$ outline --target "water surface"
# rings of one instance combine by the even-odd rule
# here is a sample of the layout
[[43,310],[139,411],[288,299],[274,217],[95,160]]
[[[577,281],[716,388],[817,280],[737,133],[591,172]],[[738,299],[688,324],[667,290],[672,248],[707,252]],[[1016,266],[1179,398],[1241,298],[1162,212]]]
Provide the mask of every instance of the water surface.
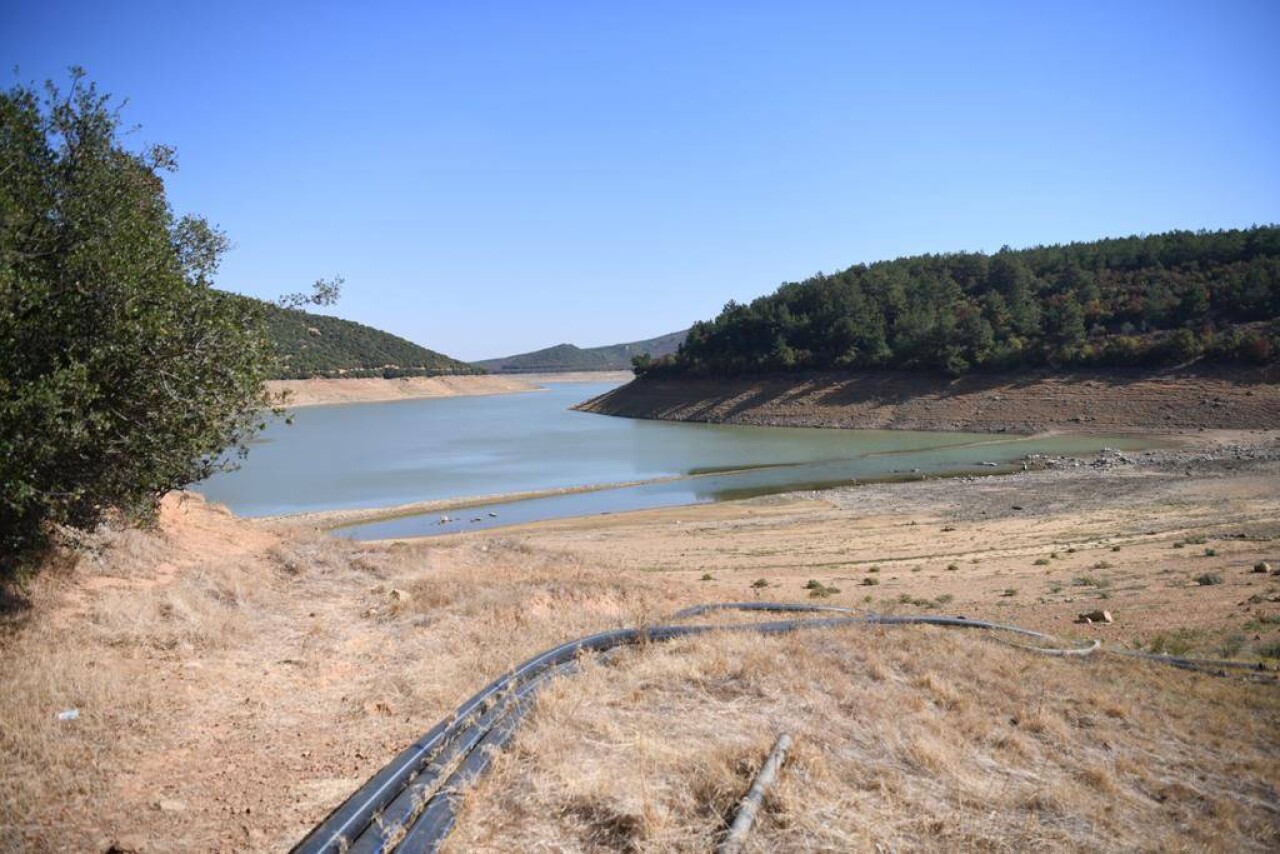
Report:
[[361,539],[437,534],[534,520],[709,501],[897,475],[992,470],[989,464],[1010,465],[1029,453],[1082,453],[1106,446],[1132,448],[1138,441],[1104,437],[1066,436],[1034,440],[978,434],[751,427],[633,420],[570,411],[569,406],[614,387],[607,383],[563,383],[535,393],[481,397],[459,397],[299,408],[292,426],[277,422],[265,432],[239,471],[217,475],[196,488],[241,515],[256,516],[307,511],[394,506],[413,502],[672,478],[680,479],[599,491],[493,504],[447,513],[459,517],[441,526],[439,513],[398,518],[349,528],[343,532]]

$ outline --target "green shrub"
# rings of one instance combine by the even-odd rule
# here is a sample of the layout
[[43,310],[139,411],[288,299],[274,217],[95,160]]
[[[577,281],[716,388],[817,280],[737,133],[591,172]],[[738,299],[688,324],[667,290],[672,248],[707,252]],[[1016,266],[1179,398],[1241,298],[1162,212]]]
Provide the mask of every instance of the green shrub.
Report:
[[210,284],[229,241],[200,217],[175,217],[166,198],[161,174],[175,170],[174,150],[160,145],[141,152],[126,149],[120,139],[118,109],[75,69],[67,94],[50,84],[43,96],[22,85],[0,95],[0,423],[0,579],[34,568],[58,524],[88,530],[116,511],[134,519],[147,518],[165,493],[206,477],[246,452],[249,438],[265,426],[263,381],[273,369],[273,348],[264,330],[262,303],[215,291]]

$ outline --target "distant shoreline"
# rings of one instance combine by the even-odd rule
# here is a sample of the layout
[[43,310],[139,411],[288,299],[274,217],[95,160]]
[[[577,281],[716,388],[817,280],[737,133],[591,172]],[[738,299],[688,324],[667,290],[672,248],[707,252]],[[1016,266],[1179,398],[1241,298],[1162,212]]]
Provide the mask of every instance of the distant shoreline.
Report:
[[641,419],[775,426],[982,432],[1030,434],[1058,430],[1080,433],[1175,433],[1200,430],[1273,429],[1280,426],[1280,379],[1275,368],[1195,366],[1178,370],[1122,369],[965,375],[959,378],[916,372],[871,371],[757,375],[722,378],[698,377],[650,378],[638,380],[578,405],[579,411]]
[[446,375],[429,377],[377,378],[316,378],[300,380],[273,380],[267,382],[267,390],[273,393],[285,392],[289,394],[287,409],[313,406],[368,403],[430,398],[524,393],[542,390],[548,382],[625,382],[631,378],[630,372],[573,372],[561,374],[526,374]]

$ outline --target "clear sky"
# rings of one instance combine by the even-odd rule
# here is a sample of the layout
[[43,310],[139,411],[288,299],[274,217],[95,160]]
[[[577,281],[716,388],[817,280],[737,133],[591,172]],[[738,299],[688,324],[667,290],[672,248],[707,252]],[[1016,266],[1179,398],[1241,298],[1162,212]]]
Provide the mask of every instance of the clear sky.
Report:
[[317,277],[344,274],[347,292],[334,311],[466,360],[510,354],[566,341],[586,346],[640,339],[674,330],[814,272],[922,252],[994,249],[1186,228],[1223,228],[1280,220],[1280,2],[811,3],[801,2],[484,3],[84,2],[0,0],[0,60],[24,81],[60,76],[77,63],[106,90],[129,98],[126,120],[143,126],[136,140],[176,145],[182,169],[168,184],[176,210],[203,214],[227,231],[237,247],[223,265],[220,287],[266,297],[304,288]]

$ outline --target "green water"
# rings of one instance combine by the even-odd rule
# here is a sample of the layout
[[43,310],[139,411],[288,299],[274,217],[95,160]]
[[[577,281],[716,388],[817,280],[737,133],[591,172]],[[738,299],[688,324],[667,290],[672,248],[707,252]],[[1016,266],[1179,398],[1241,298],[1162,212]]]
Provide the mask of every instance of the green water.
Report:
[[439,525],[440,513],[405,517],[349,528],[342,532],[359,539],[429,535],[544,519],[702,502],[884,477],[993,470],[989,464],[1011,465],[1031,453],[1080,453],[1111,447],[1134,449],[1140,441],[1110,437],[1062,436],[1036,440],[980,434],[769,428],[630,420],[570,411],[568,406],[610,389],[608,384],[564,383],[537,393],[301,408],[293,425],[275,424],[257,444],[240,471],[218,475],[196,488],[210,499],[227,504],[237,514],[252,516],[319,510],[392,506],[413,502],[672,478],[629,487],[487,505],[447,514],[458,518]]

